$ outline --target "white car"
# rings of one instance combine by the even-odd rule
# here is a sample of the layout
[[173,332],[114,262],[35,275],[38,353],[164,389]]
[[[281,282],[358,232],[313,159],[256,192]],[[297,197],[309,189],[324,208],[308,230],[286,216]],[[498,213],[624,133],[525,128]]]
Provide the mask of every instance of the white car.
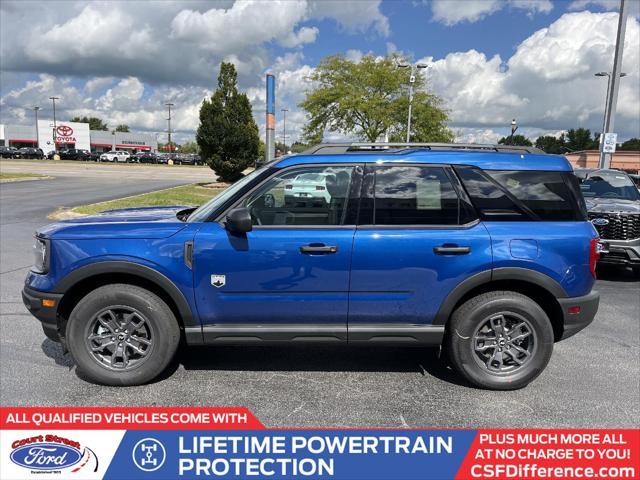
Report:
[[119,151],[115,150],[117,151],[112,151],[103,153],[100,157],[100,161],[117,162],[121,162],[125,163],[129,162],[131,157],[129,153],[125,151]]
[[297,176],[289,183],[285,185],[285,198],[296,200],[307,200],[316,201],[321,199],[328,203],[330,202],[331,196],[327,189],[326,181],[327,175],[320,173],[306,173]]

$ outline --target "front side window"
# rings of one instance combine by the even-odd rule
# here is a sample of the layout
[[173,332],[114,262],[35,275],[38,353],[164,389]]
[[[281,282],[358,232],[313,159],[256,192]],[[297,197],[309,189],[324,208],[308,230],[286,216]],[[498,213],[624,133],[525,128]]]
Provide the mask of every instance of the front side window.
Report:
[[460,223],[460,203],[459,198],[452,185],[450,180],[442,167],[416,166],[385,166],[375,168],[375,184],[373,190],[374,201],[373,212],[373,223],[377,225],[456,225]]
[[314,166],[288,170],[274,176],[246,199],[244,205],[249,209],[254,225],[259,226],[337,226],[345,224],[354,166]]

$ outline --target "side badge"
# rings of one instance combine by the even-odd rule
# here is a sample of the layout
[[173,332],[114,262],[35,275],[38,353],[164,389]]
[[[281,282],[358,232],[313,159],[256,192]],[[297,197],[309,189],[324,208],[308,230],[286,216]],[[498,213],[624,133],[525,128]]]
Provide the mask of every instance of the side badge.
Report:
[[218,275],[215,274],[211,275],[211,283],[214,287],[219,288],[223,287],[226,283],[226,276],[224,275]]

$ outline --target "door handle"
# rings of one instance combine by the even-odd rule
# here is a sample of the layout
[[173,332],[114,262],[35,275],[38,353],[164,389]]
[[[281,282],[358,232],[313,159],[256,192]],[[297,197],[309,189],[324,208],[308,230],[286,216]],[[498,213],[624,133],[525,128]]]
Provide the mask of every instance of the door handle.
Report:
[[471,248],[467,246],[440,246],[433,248],[434,253],[440,255],[465,255],[470,253]]
[[338,250],[337,246],[313,245],[309,245],[305,246],[300,246],[300,253],[305,254],[335,254]]

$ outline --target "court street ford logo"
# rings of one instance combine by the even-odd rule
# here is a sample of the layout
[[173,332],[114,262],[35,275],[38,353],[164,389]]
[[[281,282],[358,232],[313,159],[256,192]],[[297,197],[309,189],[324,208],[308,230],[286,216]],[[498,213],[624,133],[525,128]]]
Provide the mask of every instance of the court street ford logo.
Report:
[[27,438],[13,442],[14,449],[10,455],[10,460],[15,464],[28,469],[46,472],[59,471],[77,464],[82,459],[83,454],[79,449],[79,443],[55,436],[49,435]]
[[605,218],[595,218],[592,220],[592,224],[598,226],[605,226],[609,224],[609,220]]

